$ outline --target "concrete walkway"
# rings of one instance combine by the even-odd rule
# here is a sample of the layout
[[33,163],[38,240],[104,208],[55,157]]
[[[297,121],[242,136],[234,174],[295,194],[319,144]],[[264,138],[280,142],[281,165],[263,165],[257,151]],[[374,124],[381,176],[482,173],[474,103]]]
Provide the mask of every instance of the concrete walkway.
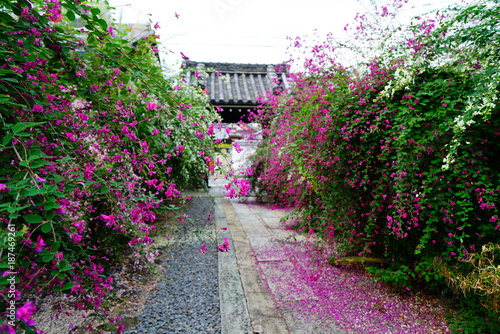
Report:
[[[232,246],[230,252],[219,252],[219,282],[222,328],[222,334],[264,333],[271,334],[344,333],[335,323],[321,317],[305,315],[294,308],[294,303],[313,303],[316,298],[314,291],[306,284],[289,275],[290,270],[309,270],[309,264],[292,261],[293,253],[287,252],[288,245],[284,242],[296,235],[280,222],[280,218],[286,214],[286,210],[271,210],[262,205],[256,204],[253,198],[237,199],[224,198],[224,180],[210,180],[210,193],[214,198],[216,205],[216,219],[219,233],[217,237],[220,245],[226,237]],[[289,307],[279,309],[278,305],[288,305]]]

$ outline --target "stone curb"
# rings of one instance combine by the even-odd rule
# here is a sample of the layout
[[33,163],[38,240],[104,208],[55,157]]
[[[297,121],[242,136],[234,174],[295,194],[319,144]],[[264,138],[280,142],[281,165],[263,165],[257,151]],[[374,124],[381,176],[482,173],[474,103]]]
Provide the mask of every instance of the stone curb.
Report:
[[[269,291],[266,286],[265,278],[261,274],[252,249],[248,236],[245,232],[241,222],[236,211],[229,199],[222,199],[222,204],[226,217],[228,226],[231,233],[234,245],[235,251],[247,304],[250,318],[254,334],[283,334],[290,333],[284,320],[276,307],[273,299]],[[253,213],[249,214],[255,218]],[[244,217],[250,219],[253,217]]]
[[229,230],[221,230],[228,227],[227,221],[221,204],[222,198],[214,198],[215,202],[215,215],[217,231],[217,238],[218,244],[222,244],[224,239],[227,237],[232,249],[226,252],[218,252],[219,290],[221,321],[221,334],[250,334],[254,332],[251,327],[249,314],[240,276],[240,273],[235,253],[235,246]]

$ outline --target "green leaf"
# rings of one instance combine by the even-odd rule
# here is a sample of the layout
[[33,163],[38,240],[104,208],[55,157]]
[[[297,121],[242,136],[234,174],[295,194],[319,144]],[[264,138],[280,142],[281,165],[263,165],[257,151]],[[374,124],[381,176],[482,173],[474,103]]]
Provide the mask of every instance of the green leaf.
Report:
[[103,30],[107,30],[108,26],[108,23],[103,19],[98,19],[97,21],[102,28]]
[[60,204],[53,202],[48,202],[44,205],[44,209],[48,211],[54,209],[58,209],[62,206]]
[[49,220],[49,221],[53,219],[55,215],[54,210],[50,210],[48,211],[44,214],[45,220]]
[[73,282],[67,282],[67,284],[66,282],[62,288],[62,290],[68,290],[74,287],[75,285],[75,283]]
[[41,227],[41,229],[43,233],[47,233],[51,231],[52,227],[51,223],[44,223]]
[[73,21],[77,18],[76,17],[74,12],[70,10],[70,12],[69,10],[66,14],[67,18],[71,21]]
[[53,243],[52,246],[52,250],[53,252],[57,252],[59,249],[61,244],[59,244],[61,243],[57,241]]
[[98,15],[102,12],[101,11],[99,8],[92,8],[91,11],[92,14],[97,16]]
[[34,196],[43,193],[43,191],[42,189],[34,188],[28,188],[30,189],[26,189],[24,195],[27,196]]
[[36,214],[29,214],[24,217],[24,218],[27,223],[39,223],[43,222],[43,218],[40,215]]
[[67,271],[72,269],[72,268],[69,264],[67,260],[60,260],[62,261],[58,262],[57,267],[58,267],[60,271]]
[[34,163],[29,166],[32,168],[39,168],[43,166],[49,166],[53,164],[45,160],[40,159],[40,160],[35,161]]
[[13,130],[14,134],[17,134],[28,128],[33,127],[39,125],[45,124],[45,122],[25,122],[16,124],[12,127],[12,132]]
[[46,263],[51,261],[54,257],[54,254],[50,253],[51,254],[48,254],[44,256],[43,255],[42,261]]
[[69,264],[70,263],[66,260],[62,260],[58,262],[57,267],[60,269],[68,266]]

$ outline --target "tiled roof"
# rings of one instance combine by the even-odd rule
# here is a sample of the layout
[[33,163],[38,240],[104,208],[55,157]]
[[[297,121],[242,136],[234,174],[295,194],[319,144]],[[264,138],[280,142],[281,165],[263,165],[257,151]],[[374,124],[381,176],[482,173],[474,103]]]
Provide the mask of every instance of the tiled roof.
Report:
[[[184,67],[198,70],[204,87],[208,92],[210,98],[210,102],[215,105],[258,105],[258,96],[265,97],[267,92],[273,92],[275,88],[280,87],[288,88],[286,77],[286,67],[282,64],[277,65],[269,64],[251,64],[229,63],[199,62],[184,60]],[[188,71],[186,78],[188,82],[196,80],[195,75]]]

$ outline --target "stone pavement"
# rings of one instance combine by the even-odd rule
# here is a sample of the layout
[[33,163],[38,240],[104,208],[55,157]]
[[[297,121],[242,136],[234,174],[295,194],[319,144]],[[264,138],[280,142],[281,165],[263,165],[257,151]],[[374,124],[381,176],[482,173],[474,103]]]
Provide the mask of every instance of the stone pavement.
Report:
[[[224,238],[228,238],[232,249],[228,252],[219,252],[219,282],[222,328],[222,334],[241,334],[246,333],[273,334],[344,333],[336,324],[323,316],[305,315],[294,308],[294,303],[313,304],[317,298],[313,290],[305,283],[290,275],[290,271],[310,269],[303,259],[298,261],[291,261],[292,253],[286,251],[288,246],[283,241],[296,235],[279,221],[287,212],[283,210],[271,210],[265,206],[256,204],[254,198],[230,199],[224,197],[224,180],[210,180],[210,195],[214,197],[216,207],[215,212],[218,231],[218,243],[222,243]],[[286,305],[292,307],[280,307]],[[298,268],[293,266],[303,266]]]

